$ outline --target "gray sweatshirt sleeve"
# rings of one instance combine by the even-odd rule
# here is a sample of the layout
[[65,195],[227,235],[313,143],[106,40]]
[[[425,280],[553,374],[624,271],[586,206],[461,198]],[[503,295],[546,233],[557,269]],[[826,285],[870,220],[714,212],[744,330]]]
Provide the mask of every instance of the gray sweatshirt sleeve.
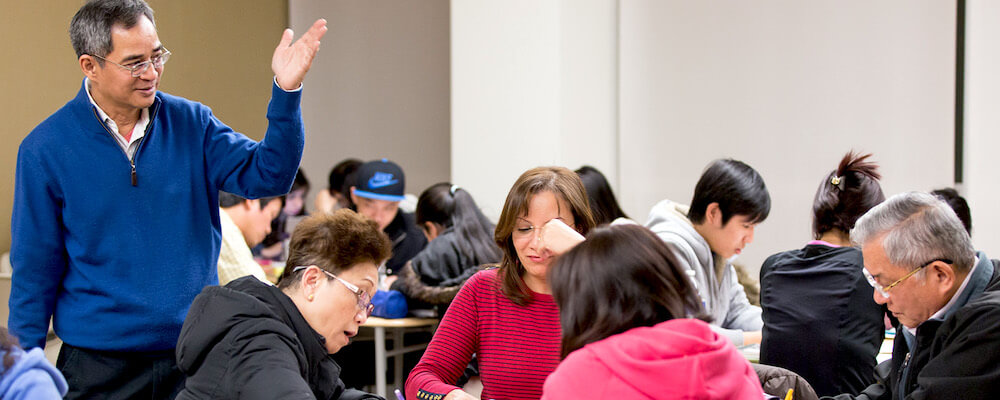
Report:
[[[729,309],[724,320],[720,325],[725,328],[743,331],[757,331],[762,329],[763,325],[760,308],[749,303],[743,288],[738,281],[735,269],[732,265],[727,265],[726,274],[726,283],[729,289],[728,294]],[[742,336],[739,342],[742,343]]]

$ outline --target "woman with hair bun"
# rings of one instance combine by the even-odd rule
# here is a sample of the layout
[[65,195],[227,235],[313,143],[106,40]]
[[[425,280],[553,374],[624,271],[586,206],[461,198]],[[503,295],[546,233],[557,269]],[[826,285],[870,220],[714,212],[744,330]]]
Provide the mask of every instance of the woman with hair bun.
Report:
[[761,363],[786,368],[798,374],[810,382],[818,396],[827,396],[843,393],[857,393],[873,382],[875,359],[884,336],[884,322],[885,308],[872,301],[873,289],[862,274],[863,262],[861,250],[851,247],[850,232],[858,218],[886,199],[879,183],[880,176],[877,164],[869,160],[871,154],[860,155],[852,151],[844,156],[837,167],[822,178],[813,203],[812,239],[805,247],[772,255],[764,261],[760,273],[762,315],[764,323],[760,357]]

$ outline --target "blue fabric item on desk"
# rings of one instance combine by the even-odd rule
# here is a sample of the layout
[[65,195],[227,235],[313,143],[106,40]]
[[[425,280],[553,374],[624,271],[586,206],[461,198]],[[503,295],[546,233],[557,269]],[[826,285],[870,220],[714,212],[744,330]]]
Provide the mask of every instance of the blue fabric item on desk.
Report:
[[372,316],[383,318],[402,318],[407,316],[408,312],[408,308],[405,296],[400,291],[394,290],[383,291],[379,289],[372,298],[373,309]]

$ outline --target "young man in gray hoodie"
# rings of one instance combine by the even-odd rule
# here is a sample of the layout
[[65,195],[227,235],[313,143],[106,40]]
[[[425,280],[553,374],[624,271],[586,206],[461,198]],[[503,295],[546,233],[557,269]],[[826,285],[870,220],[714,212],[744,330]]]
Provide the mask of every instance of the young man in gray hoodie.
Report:
[[710,163],[696,185],[690,207],[666,199],[658,203],[650,210],[649,220],[645,225],[663,240],[687,270],[698,290],[706,310],[712,316],[714,329],[737,345],[760,343],[762,324],[760,307],[750,305],[731,262],[753,239],[754,227],[767,218],[770,208],[770,198],[763,180],[754,169],[742,162],[730,159],[720,159]]

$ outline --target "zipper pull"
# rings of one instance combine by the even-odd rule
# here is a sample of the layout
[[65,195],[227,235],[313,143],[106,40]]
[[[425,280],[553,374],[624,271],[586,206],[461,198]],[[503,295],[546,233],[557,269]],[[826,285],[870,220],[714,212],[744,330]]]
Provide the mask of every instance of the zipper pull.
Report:
[[131,185],[133,186],[137,186],[137,175],[134,162],[131,165]]

